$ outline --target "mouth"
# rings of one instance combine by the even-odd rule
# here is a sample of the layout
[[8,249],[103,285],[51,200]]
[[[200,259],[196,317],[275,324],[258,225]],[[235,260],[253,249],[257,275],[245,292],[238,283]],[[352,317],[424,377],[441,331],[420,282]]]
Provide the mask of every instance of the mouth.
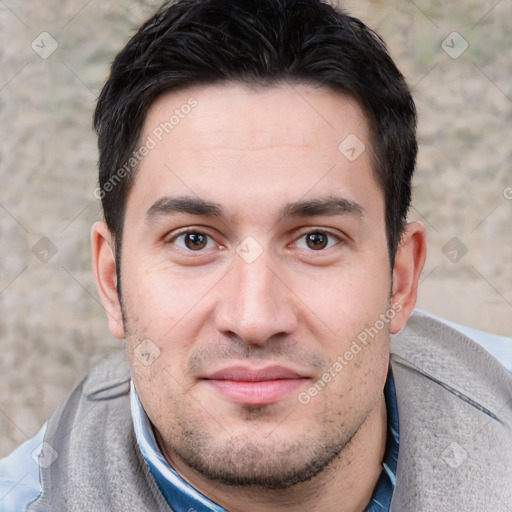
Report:
[[283,400],[303,385],[309,378],[291,369],[281,366],[269,366],[261,368],[255,368],[239,366],[232,366],[217,371],[201,379],[214,391],[229,401],[243,405],[259,406],[275,404]]

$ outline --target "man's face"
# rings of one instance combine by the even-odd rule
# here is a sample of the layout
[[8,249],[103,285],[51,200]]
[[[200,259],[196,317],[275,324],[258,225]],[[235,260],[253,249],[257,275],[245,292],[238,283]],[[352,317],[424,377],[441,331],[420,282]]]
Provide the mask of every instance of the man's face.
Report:
[[[364,114],[355,101],[326,89],[287,85],[252,90],[233,84],[190,89],[162,96],[149,109],[140,143],[152,138],[157,144],[144,158],[127,201],[121,256],[122,291],[128,353],[136,391],[151,421],[164,454],[178,469],[191,468],[203,475],[229,484],[285,486],[313,477],[341,452],[380,402],[388,364],[389,325],[378,319],[390,309],[391,274],[386,243],[383,194],[371,169],[369,129]],[[377,332],[354,348],[353,341],[370,326]],[[162,125],[178,110],[179,118],[162,138]],[[198,102],[194,108],[182,108],[192,96]],[[353,359],[345,356],[352,349]]]

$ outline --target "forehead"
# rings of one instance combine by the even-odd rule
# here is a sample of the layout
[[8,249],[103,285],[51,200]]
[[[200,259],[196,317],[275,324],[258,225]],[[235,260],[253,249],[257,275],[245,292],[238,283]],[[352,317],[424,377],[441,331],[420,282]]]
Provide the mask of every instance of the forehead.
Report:
[[285,84],[269,86],[249,86],[239,83],[228,83],[189,88],[163,94],[149,108],[143,130],[146,135],[153,133],[158,138],[171,134],[175,143],[193,143],[190,131],[197,136],[207,135],[208,142],[214,145],[217,140],[229,134],[233,144],[246,142],[249,149],[251,141],[244,136],[248,133],[258,134],[260,143],[309,146],[320,140],[312,140],[312,132],[317,133],[325,144],[337,143],[338,139],[352,133],[366,139],[369,130],[366,116],[356,100],[349,96],[327,88],[308,86],[304,84]]
[[371,148],[368,123],[363,111],[354,99],[326,88],[294,84],[250,88],[240,84],[230,83],[191,88],[164,94],[155,101],[148,111],[139,143],[150,148],[140,163],[132,192],[140,198],[177,194],[196,195],[212,200],[233,199],[233,192],[244,199],[246,206],[249,201],[277,200],[280,196],[284,199],[295,200],[311,191],[332,195],[338,187],[351,200],[357,199],[353,196],[379,192],[371,167]]

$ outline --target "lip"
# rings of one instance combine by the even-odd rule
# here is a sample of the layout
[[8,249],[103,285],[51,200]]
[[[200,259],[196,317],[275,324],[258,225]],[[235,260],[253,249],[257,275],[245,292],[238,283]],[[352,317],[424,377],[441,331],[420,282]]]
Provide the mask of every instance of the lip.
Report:
[[276,365],[259,368],[236,366],[227,367],[216,371],[201,379],[216,392],[229,401],[244,405],[262,406],[277,403],[284,399],[303,385],[305,380],[309,378],[292,369]]

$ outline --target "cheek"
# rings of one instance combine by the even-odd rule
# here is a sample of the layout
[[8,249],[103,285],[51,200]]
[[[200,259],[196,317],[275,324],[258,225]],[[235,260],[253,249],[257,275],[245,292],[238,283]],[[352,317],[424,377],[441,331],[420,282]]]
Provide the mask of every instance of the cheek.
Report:
[[185,362],[202,329],[207,325],[209,310],[207,295],[212,288],[211,279],[199,280],[185,279],[170,269],[146,272],[147,266],[141,265],[136,269],[134,264],[130,269],[130,280],[123,280],[123,300],[126,323],[126,339],[128,355],[136,388],[152,402],[169,399],[169,395],[179,393],[182,388],[186,390],[188,386],[184,369]]
[[216,275],[198,276],[189,270],[177,269],[163,258],[158,258],[158,262],[146,262],[142,260],[136,261],[134,257],[127,265],[131,264],[130,271],[125,273],[122,286],[125,311],[143,333],[156,341],[172,336],[172,332],[190,317],[194,316],[198,310],[197,306],[213,287],[216,281]]
[[346,340],[350,340],[357,336],[363,329],[373,324],[379,319],[379,315],[385,312],[389,306],[391,279],[388,273],[389,266],[379,266],[377,272],[375,266],[354,264],[336,270],[325,275],[319,275],[317,279],[302,276],[297,280],[294,291],[307,307],[312,315],[312,320],[316,319],[333,335]]
[[[159,330],[154,324],[148,324],[144,327],[140,317],[136,317],[133,323],[134,330],[127,330],[126,346],[131,373],[135,388],[142,404],[153,424],[159,424],[163,421],[167,422],[169,418],[169,404],[181,403],[189,390],[190,384],[183,370],[187,352],[192,344],[188,341],[194,338],[194,334],[182,329],[177,326],[163,338],[153,333]],[[144,319],[149,322],[153,319],[157,321],[162,320],[153,309]]]

